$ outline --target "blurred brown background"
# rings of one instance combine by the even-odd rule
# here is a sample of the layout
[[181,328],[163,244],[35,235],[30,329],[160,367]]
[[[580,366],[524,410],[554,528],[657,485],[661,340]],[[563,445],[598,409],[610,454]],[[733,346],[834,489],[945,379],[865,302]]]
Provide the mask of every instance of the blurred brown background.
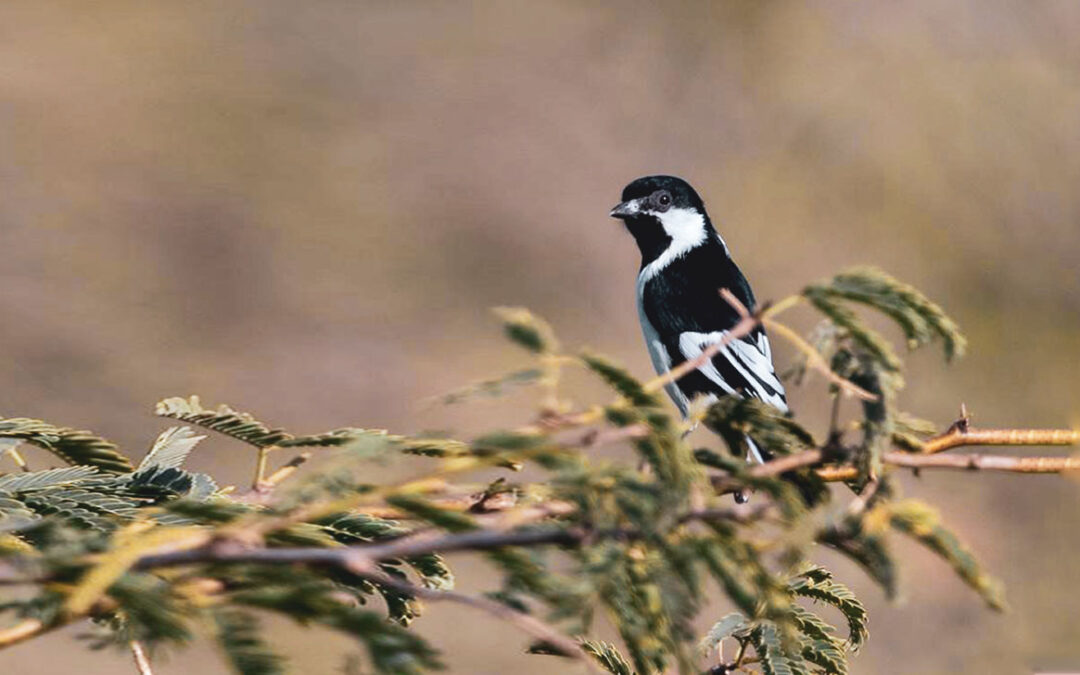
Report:
[[[523,304],[548,317],[568,344],[588,343],[649,374],[633,304],[637,249],[606,213],[627,181],[645,173],[676,172],[695,184],[761,298],[776,298],[848,264],[877,263],[940,299],[970,333],[971,355],[944,372],[933,353],[912,356],[905,407],[945,424],[965,400],[981,425],[1068,425],[1080,421],[1080,289],[1080,3],[1029,1],[591,3],[559,2],[378,2],[253,0],[165,2],[7,0],[0,5],[0,351],[0,412],[92,428],[139,454],[163,425],[149,414],[160,397],[197,392],[302,432],[350,424],[402,430],[484,424],[505,409],[491,403],[446,411],[421,406],[425,398],[525,361],[500,339],[489,306]],[[936,559],[903,546],[909,602],[891,607],[850,565],[839,570],[872,605],[871,642],[854,663],[855,673],[1021,673],[1036,669],[1080,670],[1080,486],[1057,478],[933,474],[907,488],[934,501],[1011,589],[1012,613],[992,615]],[[438,607],[419,626],[447,651],[454,673],[549,673],[562,663],[521,654],[522,636],[467,609]],[[4,673],[132,672],[126,655],[87,653],[69,630],[0,654]],[[281,629],[302,673],[336,672],[346,643]],[[251,456],[239,446],[217,443],[192,461],[238,482],[247,479]],[[225,672],[212,650],[202,645],[159,666],[160,673]],[[814,389],[795,394],[795,404],[815,420]]]

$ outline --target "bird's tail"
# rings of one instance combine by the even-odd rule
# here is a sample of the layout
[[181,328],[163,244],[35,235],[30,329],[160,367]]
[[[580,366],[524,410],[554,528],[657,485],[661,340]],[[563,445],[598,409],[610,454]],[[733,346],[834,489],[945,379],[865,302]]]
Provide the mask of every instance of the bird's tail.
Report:
[[[763,464],[765,459],[760,449],[749,435],[745,436],[747,444],[747,462],[757,464]],[[752,489],[746,488],[733,493],[736,503],[741,504],[748,502],[752,493]]]

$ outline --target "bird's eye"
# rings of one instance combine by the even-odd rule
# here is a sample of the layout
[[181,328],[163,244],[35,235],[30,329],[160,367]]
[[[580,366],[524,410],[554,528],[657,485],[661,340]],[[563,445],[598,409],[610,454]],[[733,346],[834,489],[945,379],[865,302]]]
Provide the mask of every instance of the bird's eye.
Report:
[[666,208],[671,205],[672,199],[671,195],[667,191],[662,191],[657,193],[654,197],[654,201],[659,207]]

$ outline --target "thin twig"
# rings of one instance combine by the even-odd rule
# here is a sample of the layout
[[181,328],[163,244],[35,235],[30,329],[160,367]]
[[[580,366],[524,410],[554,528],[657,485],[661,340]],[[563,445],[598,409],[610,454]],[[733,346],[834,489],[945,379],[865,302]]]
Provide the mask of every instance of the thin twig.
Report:
[[303,452],[295,457],[275,471],[263,481],[264,486],[275,487],[296,472],[298,468],[308,461],[312,456],[312,452]]
[[755,477],[765,477],[777,475],[800,468],[822,463],[825,453],[822,449],[811,449],[778,458],[751,468],[748,472]]
[[817,350],[796,332],[783,323],[767,318],[762,318],[762,322],[767,330],[784,338],[803,353],[807,360],[807,366],[820,373],[845,392],[863,400],[872,401],[877,400],[877,396],[835,373]]
[[567,656],[582,659],[592,672],[599,672],[584,651],[576,641],[535,617],[516,610],[502,603],[483,596],[474,596],[452,591],[440,591],[418,586],[379,571],[377,567],[372,566],[368,568],[354,568],[350,570],[377,583],[407,595],[430,601],[448,601],[466,605],[482,610],[512,624],[532,636],[551,645]]
[[885,455],[885,462],[900,467],[984,470],[1035,474],[1058,473],[1080,470],[1080,457],[1021,457],[972,454],[966,455],[914,455],[902,452],[890,452]]
[[[748,469],[749,475],[756,478],[770,477],[775,476],[804,467],[814,466],[822,463],[825,456],[825,450],[815,448],[780,457]],[[710,478],[713,489],[720,494],[724,494],[741,491],[746,486],[733,476],[725,474],[711,476]],[[821,469],[817,469],[820,475]]]
[[[379,562],[433,553],[448,553],[464,551],[483,551],[519,546],[557,545],[571,547],[579,545],[584,541],[607,538],[632,539],[642,536],[640,532],[621,528],[602,531],[591,531],[578,527],[552,527],[528,529],[514,529],[546,517],[572,511],[573,505],[567,504],[560,509],[551,510],[550,505],[531,507],[527,513],[511,511],[488,523],[484,529],[447,535],[437,530],[429,530],[385,542],[333,548],[311,547],[279,548],[259,548],[245,547],[237,540],[217,540],[201,547],[144,555],[131,566],[138,570],[208,563],[302,564],[321,566],[341,566],[351,569],[367,569]],[[757,506],[718,510],[702,510],[690,512],[679,518],[678,522],[721,520],[747,521],[764,511]]]
[[[772,305],[765,306],[757,315],[764,328],[778,333],[806,355],[808,366],[823,373],[826,377],[844,391],[859,398],[870,401],[877,400],[877,396],[835,373],[824,360],[819,351],[792,329],[772,318],[803,300],[802,295],[791,295]],[[751,312],[727,289],[721,289],[720,294],[737,312],[744,319],[752,316]]]
[[128,643],[139,675],[154,675],[150,661],[142,645],[139,641],[133,640]]
[[8,647],[36,636],[44,632],[49,629],[48,625],[36,619],[26,619],[13,626],[0,631],[0,649]]
[[267,469],[269,453],[276,448],[273,446],[257,448],[257,457],[254,476],[252,483],[252,490],[258,491],[264,487],[264,477]]
[[22,472],[30,472],[31,470],[26,460],[21,453],[20,453],[15,445],[5,449],[5,453],[9,455],[13,461]]
[[[1052,445],[1067,445],[1080,443],[1080,432],[1069,430],[1030,430],[1008,429],[958,431],[954,429],[927,442],[924,446],[932,449],[921,454],[899,451],[891,451],[884,454],[883,462],[888,465],[910,468],[983,470],[1004,472],[1049,474],[1080,470],[1080,457],[1017,457],[974,454],[966,455],[936,455],[943,450],[960,447],[986,445],[1001,446]],[[755,477],[775,476],[800,468],[822,464],[826,455],[823,449],[810,449],[797,453],[781,457],[751,468],[748,472]],[[846,481],[858,478],[858,470],[851,465],[817,467],[815,471],[820,478],[828,482]],[[735,482],[729,475],[713,476],[713,485],[722,493],[735,489]]]
[[[37,619],[26,619],[13,626],[0,631],[0,649],[4,649],[19,643],[84,619],[88,616],[98,616],[116,611],[117,607],[116,602],[108,598],[103,598],[94,604],[87,613],[65,613],[47,624]],[[38,579],[36,583],[45,583],[49,579]]]
[[644,424],[635,424],[624,427],[591,429],[580,437],[577,443],[578,447],[587,448],[596,447],[628,440],[638,439],[648,435],[650,429]]
[[200,548],[145,555],[133,565],[134,570],[207,563],[304,564],[327,566],[340,566],[359,569],[387,559],[402,558],[431,553],[446,553],[465,550],[482,551],[514,546],[528,546],[553,544],[574,545],[584,538],[584,531],[565,528],[547,528],[508,532],[482,530],[443,536],[412,536],[384,543],[332,548],[307,547],[285,548],[247,548],[234,541],[219,541]]
[[849,504],[847,508],[848,515],[852,517],[856,517],[862,514],[880,489],[882,484],[880,480],[874,479],[869,482],[862,491]]
[[[1080,471],[1080,457],[1018,457],[974,454],[954,455],[921,455],[898,451],[889,451],[883,457],[885,464],[912,469],[934,469],[979,470],[1029,474],[1053,474]],[[859,475],[856,467],[844,466],[817,468],[818,476],[828,482],[853,480]]]

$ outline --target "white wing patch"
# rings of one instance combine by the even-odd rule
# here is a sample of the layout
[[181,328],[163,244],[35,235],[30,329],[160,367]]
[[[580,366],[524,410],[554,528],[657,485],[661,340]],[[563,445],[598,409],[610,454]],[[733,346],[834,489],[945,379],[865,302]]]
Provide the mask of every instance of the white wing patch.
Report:
[[[698,357],[707,347],[720,341],[727,331],[710,333],[685,332],[680,335],[679,344],[680,351],[687,360],[692,360]],[[710,360],[698,368],[699,371],[729,394],[737,394],[736,390],[724,380],[715,365]],[[723,354],[725,348],[718,354]]]
[[757,342],[759,350],[771,364],[772,362],[771,346],[767,336],[764,332],[758,333]]
[[[723,357],[740,373],[757,398],[775,407],[782,412],[789,412],[784,397],[784,387],[775,374],[771,358],[771,348],[765,335],[761,333],[756,345],[737,339],[723,346],[714,358]],[[708,347],[720,343],[728,335],[727,331],[705,333],[688,331],[681,334],[679,340],[679,347],[687,361],[696,358]],[[711,360],[697,370],[728,394],[738,393],[724,378]],[[763,382],[774,391],[769,391],[761,384]]]

